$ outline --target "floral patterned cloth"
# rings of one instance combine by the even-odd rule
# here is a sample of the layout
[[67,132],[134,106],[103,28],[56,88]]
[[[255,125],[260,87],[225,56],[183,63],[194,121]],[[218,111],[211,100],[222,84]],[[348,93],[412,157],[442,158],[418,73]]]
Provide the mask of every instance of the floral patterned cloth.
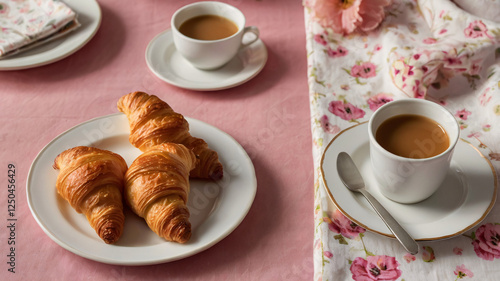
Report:
[[500,24],[466,12],[449,0],[395,0],[386,10],[386,17],[377,30],[364,34],[359,32],[344,36],[334,33],[331,29],[322,27],[311,18],[309,10],[305,8],[308,61],[308,70],[315,170],[314,196],[315,200],[314,280],[500,280],[500,208],[497,203],[480,224],[465,233],[451,239],[429,242],[419,242],[420,250],[416,256],[406,253],[397,241],[369,232],[353,223],[337,210],[327,210],[327,200],[320,174],[320,161],[325,148],[333,137],[346,128],[369,119],[372,113],[384,103],[403,98],[424,98],[440,103],[454,113],[461,126],[461,137],[479,149],[491,162],[498,175],[500,171],[500,61],[496,61],[500,54]]
[[58,1],[48,0],[0,0],[0,57],[13,52],[32,43],[40,40],[56,33],[68,24],[76,19],[76,13],[64,3]]

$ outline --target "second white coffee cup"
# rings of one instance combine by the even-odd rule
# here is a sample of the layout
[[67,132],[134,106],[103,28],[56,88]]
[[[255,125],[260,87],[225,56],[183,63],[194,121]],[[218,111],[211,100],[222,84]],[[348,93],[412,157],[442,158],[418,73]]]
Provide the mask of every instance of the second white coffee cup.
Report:
[[[175,12],[171,20],[171,25],[174,43],[177,50],[182,56],[194,66],[199,69],[208,70],[220,68],[234,58],[240,49],[245,47],[258,40],[259,34],[258,28],[254,26],[245,26],[246,22],[244,14],[238,9],[228,4],[214,1],[207,1],[205,2],[198,2],[190,4],[181,8]],[[186,36],[179,31],[180,26],[187,20],[196,17],[206,15],[214,15],[226,18],[236,24],[238,29],[236,33],[226,38],[215,40],[202,40],[196,39]],[[245,33],[254,33],[247,42],[243,42]]]
[[[402,203],[416,203],[429,197],[438,189],[448,173],[452,156],[460,134],[460,128],[454,116],[445,107],[430,101],[410,98],[389,102],[378,109],[371,117],[368,125],[370,148],[370,158],[375,177],[378,182],[381,193],[391,200]],[[376,139],[376,134],[382,123],[393,117],[403,115],[416,115],[426,117],[440,124],[446,132],[449,139],[449,146],[441,153],[434,156],[420,159],[403,157],[390,152],[382,147]],[[432,142],[422,142],[421,151],[413,151],[417,154],[429,149]]]

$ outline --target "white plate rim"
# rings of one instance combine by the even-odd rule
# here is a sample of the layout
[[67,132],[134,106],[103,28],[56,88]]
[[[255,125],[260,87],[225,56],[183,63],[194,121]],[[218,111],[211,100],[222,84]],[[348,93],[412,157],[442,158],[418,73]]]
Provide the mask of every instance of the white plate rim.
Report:
[[[78,245],[69,244],[62,240],[61,233],[49,228],[46,224],[46,218],[43,218],[35,207],[31,190],[35,179],[34,172],[35,168],[42,159],[46,151],[50,149],[57,142],[69,134],[77,131],[84,126],[103,120],[108,120],[121,119],[122,122],[128,122],[124,114],[120,113],[116,113],[90,119],[71,128],[62,133],[49,142],[38,154],[35,158],[29,170],[26,185],[26,190],[28,205],[34,218],[45,233],[55,242],[62,247],[71,252],[85,258],[103,263],[119,265],[148,265],[164,263],[174,261],[188,257],[203,251],[213,246],[233,232],[241,223],[249,211],[253,203],[257,189],[257,182],[254,168],[250,158],[241,145],[228,134],[221,130],[211,125],[196,119],[185,117],[190,125],[190,130],[195,133],[200,126],[204,129],[209,131],[213,134],[226,139],[240,155],[239,162],[246,166],[245,173],[247,182],[246,187],[249,189],[244,192],[238,191],[243,199],[239,206],[239,213],[232,217],[231,223],[226,225],[225,229],[217,230],[216,237],[210,237],[210,240],[204,241],[183,252],[175,254],[166,254],[161,257],[142,259],[129,258],[129,256],[139,252],[134,250],[139,247],[139,251],[151,251],[155,246],[131,247],[129,252],[127,248],[126,254],[123,259],[115,259],[108,256],[97,255],[87,251]],[[166,244],[170,243],[178,248],[186,245],[165,241]],[[100,241],[103,247],[113,247],[113,245],[107,245]],[[221,208],[221,204],[229,204],[220,202],[216,208]],[[214,215],[212,214],[208,217],[211,219]],[[208,142],[213,140],[204,139]],[[218,152],[221,157],[221,152]]]
[[[366,223],[363,223],[363,218],[353,216],[340,205],[342,205],[335,197],[332,193],[325,177],[324,164],[327,152],[339,138],[341,136],[345,133],[351,130],[358,130],[367,126],[368,122],[363,122],[347,128],[338,133],[328,144],[322,154],[320,162],[320,173],[323,186],[328,198],[330,204],[331,203],[344,215],[354,223],[369,231],[386,237],[395,238],[395,237],[387,228],[387,232],[380,231],[367,226]],[[451,238],[464,233],[477,225],[488,215],[495,205],[498,189],[498,185],[496,172],[491,162],[475,147],[464,139],[460,139],[460,142],[476,152],[479,157],[487,163],[491,170],[491,178],[493,182],[493,190],[491,199],[484,212],[478,215],[475,221],[467,225],[465,225],[459,230],[445,235],[420,237],[415,239],[417,241],[436,241]],[[368,133],[366,129],[366,142],[368,142]],[[347,189],[343,184],[338,188]],[[404,223],[400,224],[405,227]],[[341,183],[340,179],[337,181]]]
[[251,48],[260,50],[262,53],[262,59],[245,67],[245,74],[233,76],[233,78],[225,81],[216,81],[210,84],[191,84],[180,79],[171,79],[160,72],[154,64],[154,49],[158,45],[160,40],[165,39],[166,45],[173,45],[173,40],[171,34],[171,27],[158,34],[151,40],[146,48],[145,55],[147,66],[154,75],[163,81],[180,88],[198,91],[215,91],[222,90],[238,86],[247,82],[259,74],[266,64],[268,58],[268,54],[266,46],[260,38],[249,46],[245,50],[238,52],[237,59],[243,53],[247,52]]
[[[61,38],[56,39],[54,42],[47,42],[46,45],[60,43],[60,44],[53,48],[43,52],[30,55],[31,50],[14,56],[10,58],[0,59],[0,71],[9,70],[19,70],[33,68],[49,64],[63,59],[73,54],[87,44],[94,36],[97,32],[101,24],[102,16],[101,8],[96,0],[65,0],[63,1],[78,14],[85,12],[87,16],[91,17],[90,20],[91,23],[88,27],[83,25]],[[39,47],[43,48],[45,44]]]

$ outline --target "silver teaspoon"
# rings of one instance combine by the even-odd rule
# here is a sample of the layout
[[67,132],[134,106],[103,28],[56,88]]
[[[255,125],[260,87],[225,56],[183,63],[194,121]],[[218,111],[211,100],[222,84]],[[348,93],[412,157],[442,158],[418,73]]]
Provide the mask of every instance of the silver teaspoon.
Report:
[[337,158],[337,170],[341,180],[349,190],[359,192],[363,195],[381,218],[397,239],[403,246],[405,250],[414,255],[418,253],[419,246],[416,242],[401,226],[379,202],[365,189],[365,185],[362,177],[351,157],[346,152],[340,152]]

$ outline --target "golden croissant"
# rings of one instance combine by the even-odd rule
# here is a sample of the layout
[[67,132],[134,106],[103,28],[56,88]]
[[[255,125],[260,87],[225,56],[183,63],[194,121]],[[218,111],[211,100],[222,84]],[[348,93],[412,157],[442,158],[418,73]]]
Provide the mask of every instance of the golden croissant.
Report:
[[91,147],[79,146],[64,151],[55,158],[53,167],[60,170],[57,178],[56,187],[59,194],[79,213],[83,213],[100,238],[107,244],[115,243],[120,237],[123,231],[124,223],[124,216],[122,199],[122,195],[124,183],[124,175],[127,170],[127,165],[124,159],[119,155],[109,151]]
[[165,143],[150,148],[133,161],[125,175],[125,189],[124,196],[127,203],[135,214],[145,219],[148,225],[155,233],[169,241],[184,243],[191,238],[191,225],[189,221],[189,211],[186,205],[190,188],[189,181],[189,173],[194,167],[196,159],[194,153],[183,145],[170,143]]
[[168,104],[157,97],[143,92],[132,92],[120,98],[117,105],[119,110],[127,115],[130,128],[130,134],[129,139],[130,143],[142,151],[146,151],[150,147],[167,142],[182,144],[193,151],[197,159],[195,169],[190,173],[191,178],[212,179],[217,180],[223,177],[223,169],[222,165],[219,161],[217,153],[209,148],[207,143],[202,139],[191,136],[187,120],[180,114],[175,112]]

